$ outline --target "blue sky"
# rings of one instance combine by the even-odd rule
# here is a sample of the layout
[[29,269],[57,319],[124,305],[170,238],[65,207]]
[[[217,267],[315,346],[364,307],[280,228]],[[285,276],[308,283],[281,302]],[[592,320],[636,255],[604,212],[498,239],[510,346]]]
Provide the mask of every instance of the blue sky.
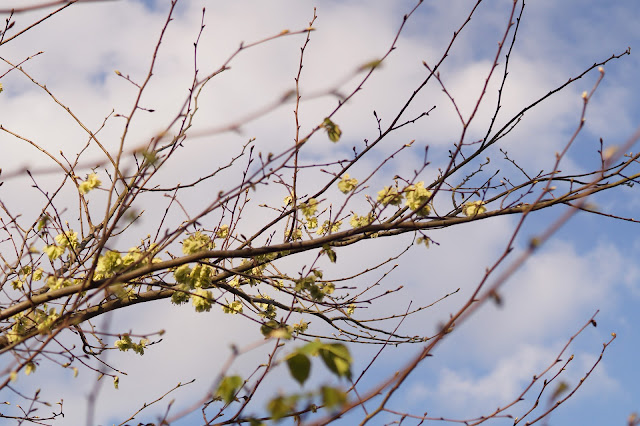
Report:
[[[486,306],[455,332],[420,366],[391,401],[390,408],[412,413],[456,418],[486,414],[512,400],[536,373],[550,364],[567,340],[598,310],[598,328],[588,328],[567,351],[576,356],[566,374],[568,384],[575,384],[591,366],[612,331],[619,335],[587,381],[570,400],[550,417],[550,424],[624,424],[629,413],[640,410],[640,371],[635,367],[640,346],[640,272],[638,266],[637,224],[579,213],[544,246],[504,285],[504,307]],[[141,116],[131,130],[130,150],[143,143],[175,115],[191,80],[193,48],[204,6],[208,9],[199,54],[199,67],[204,74],[215,69],[241,42],[306,27],[316,6],[318,17],[305,58],[302,95],[317,93],[342,82],[356,67],[383,55],[413,1],[284,1],[208,2],[182,1],[159,52],[157,70],[142,103],[157,111]],[[560,168],[582,172],[596,165],[600,137],[607,146],[623,144],[640,123],[637,43],[640,39],[640,3],[634,0],[613,2],[540,0],[526,5],[498,123],[584,69],[630,47],[632,54],[605,66],[605,77],[590,103],[585,127]],[[0,56],[15,63],[39,51],[45,52],[28,62],[25,68],[96,129],[112,110],[124,114],[136,93],[114,70],[141,80],[147,70],[153,46],[166,17],[167,4],[159,1],[118,1],[74,6],[0,49]],[[107,360],[127,371],[117,391],[105,382],[95,420],[105,425],[123,421],[145,402],[194,377],[197,382],[174,394],[177,409],[184,408],[194,395],[204,395],[228,355],[230,344],[260,341],[255,324],[217,312],[196,315],[189,307],[175,307],[164,301],[112,314],[113,332],[167,330],[163,342],[149,349],[144,357],[111,352]],[[413,248],[383,282],[383,290],[403,285],[404,289],[370,310],[372,314],[405,309],[409,302],[422,306],[460,287],[461,292],[435,307],[408,319],[400,330],[408,335],[434,333],[438,324],[463,303],[485,269],[496,260],[516,225],[516,217],[499,217],[429,234],[439,244],[427,249]],[[335,117],[345,133],[339,146],[317,139],[302,156],[303,161],[329,161],[376,136],[373,108],[386,123],[426,74],[422,61],[433,64],[470,9],[467,1],[424,2],[408,22],[395,51],[354,100]],[[291,36],[243,53],[232,62],[230,70],[211,82],[193,129],[207,129],[240,119],[292,89],[303,36]],[[552,168],[555,153],[563,147],[580,120],[581,92],[590,90],[598,77],[596,70],[531,112],[500,147],[531,173]],[[87,143],[84,134],[44,93],[15,71],[2,78],[1,124],[39,142],[52,152],[73,156]],[[511,1],[499,0],[483,3],[441,69],[443,80],[466,115],[479,92],[506,22]],[[265,153],[289,146],[294,130],[291,109],[287,105],[242,127],[242,132],[194,138],[159,183],[191,180],[216,167],[251,136]],[[424,173],[425,180],[435,177],[460,129],[455,113],[436,84],[418,97],[407,116],[438,105],[431,116],[396,133],[395,137],[354,168],[351,175],[363,175],[401,145],[414,138],[418,147],[429,146],[432,165]],[[50,366],[18,381],[23,390],[41,387],[54,401],[59,394],[65,399],[65,418],[54,424],[75,425],[85,422],[86,393],[94,386],[95,374],[85,370],[74,380],[68,371]],[[333,275],[344,275],[401,251],[411,241],[409,237],[341,249]],[[0,150],[11,157],[0,162],[4,174],[15,172],[26,165],[34,169],[50,166],[44,157],[5,134],[0,134]],[[620,188],[592,199],[603,212],[634,217],[640,204],[638,186]],[[419,348],[403,346],[385,350],[362,385],[364,390],[406,363]],[[36,195],[24,198],[26,178],[10,178],[0,189],[1,201],[20,209],[27,218],[42,204]],[[146,211],[142,223],[113,243],[123,251],[154,230],[166,204],[143,205]],[[531,216],[517,241],[514,256],[566,210],[562,207]],[[388,185],[395,174],[415,169],[422,158],[413,151],[391,161],[371,183],[372,189]],[[335,106],[335,98],[323,96],[303,103],[301,125],[308,130]],[[471,135],[482,135],[493,108],[497,84],[492,83]],[[231,370],[242,373],[264,360],[264,346],[242,357]],[[121,123],[113,118],[101,133],[110,150],[116,150]],[[517,172],[493,149],[490,170],[500,170],[501,176],[515,177]],[[194,212],[207,201],[201,191],[186,192],[183,201]],[[282,368],[270,384],[271,390],[295,390]],[[357,368],[362,368],[377,348],[353,347]],[[520,416],[535,398],[536,388],[508,413]],[[151,421],[166,408],[166,401],[139,417],[135,421]],[[35,175],[43,188],[55,189],[56,174]],[[247,212],[246,229],[259,227],[262,212]],[[266,200],[280,200],[287,194],[274,187],[260,195]],[[91,147],[85,154],[87,173],[101,153]],[[16,17],[19,28],[44,13],[40,12]],[[357,410],[337,424],[353,424],[363,413]],[[381,277],[375,274],[354,281],[362,287]],[[312,190],[319,175],[311,175],[301,185]],[[197,424],[197,413],[174,424]],[[383,415],[371,424],[382,424],[399,418]],[[353,78],[342,86],[345,92],[354,87]],[[322,366],[316,365],[313,371],[322,376]],[[261,393],[256,401],[268,399],[268,393]],[[492,424],[513,424],[499,419]]]

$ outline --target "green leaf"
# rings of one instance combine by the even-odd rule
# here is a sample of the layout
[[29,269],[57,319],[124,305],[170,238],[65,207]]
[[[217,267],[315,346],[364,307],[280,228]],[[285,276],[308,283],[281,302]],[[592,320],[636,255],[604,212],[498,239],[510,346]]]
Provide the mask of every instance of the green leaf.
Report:
[[347,400],[347,396],[345,392],[338,388],[331,387],[327,386],[323,386],[321,389],[323,405],[328,408],[332,408],[334,407],[343,405]]
[[338,142],[341,136],[342,132],[338,125],[334,124],[331,119],[327,117],[324,120],[322,126],[327,132],[329,139],[333,142]]
[[317,356],[320,350],[324,345],[320,340],[316,339],[315,341],[311,342],[310,342],[299,348],[298,348],[296,352],[300,354],[308,355],[313,356]]
[[352,361],[348,348],[344,345],[335,343],[337,344],[325,344],[319,352],[326,366],[335,374],[340,377],[344,377],[351,378],[351,373],[350,368]]
[[307,356],[300,353],[294,353],[287,358],[287,364],[289,368],[290,373],[295,380],[302,386],[308,378],[310,373],[311,365],[311,361]]
[[224,377],[219,386],[216,392],[216,396],[222,398],[227,404],[234,400],[235,395],[240,388],[243,384],[243,379],[239,376],[236,375],[232,376],[228,376]]
[[375,59],[377,60],[373,60],[364,64],[359,67],[359,71],[363,71],[373,69],[380,66],[382,62],[382,60],[380,59]]
[[324,245],[323,248],[323,253],[327,255],[332,263],[336,263],[337,257],[336,252],[328,245]]
[[288,340],[292,338],[291,331],[292,333],[291,327],[285,324],[282,324],[275,320],[270,320],[262,325],[260,329],[261,333],[267,338],[277,338],[284,339]]
[[299,397],[298,395],[292,395],[290,396],[279,396],[273,399],[267,404],[267,408],[273,420],[277,421],[283,417],[290,413],[295,409],[297,401]]
[[42,230],[45,226],[46,227],[50,218],[47,214],[46,214],[42,216],[38,223],[37,228],[38,232]]

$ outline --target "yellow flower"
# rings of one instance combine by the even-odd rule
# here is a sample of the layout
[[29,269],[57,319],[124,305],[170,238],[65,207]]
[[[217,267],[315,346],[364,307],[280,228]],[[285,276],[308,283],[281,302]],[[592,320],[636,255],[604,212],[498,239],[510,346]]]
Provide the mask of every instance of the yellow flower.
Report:
[[307,202],[301,204],[299,208],[307,219],[309,219],[314,216],[317,210],[318,201],[314,198],[310,198]]
[[79,186],[79,191],[81,194],[85,194],[92,190],[101,185],[101,181],[98,178],[97,174],[93,173],[91,173],[88,177],[86,181],[82,182]]
[[287,229],[285,232],[285,239],[300,240],[302,239],[303,233],[302,235],[302,231],[299,227],[295,229],[294,229],[292,234],[291,229]]
[[358,180],[354,178],[350,178],[350,175],[345,173],[342,177],[340,181],[338,183],[338,187],[340,191],[346,194],[347,193],[353,190],[357,186],[358,182]]
[[[406,198],[406,204],[410,209],[416,211],[417,216],[428,216],[430,212],[430,206],[424,203],[431,197],[431,192],[424,188],[424,182],[422,181],[412,185],[408,186],[405,190]],[[417,210],[421,207],[419,206],[424,206],[419,210]]]
[[100,279],[105,278],[112,275],[117,272],[117,270],[121,268],[123,264],[122,258],[120,253],[115,251],[109,251],[101,256],[98,260],[94,275],[94,279]]
[[359,227],[366,226],[372,223],[374,219],[372,214],[370,212],[368,215],[364,216],[360,216],[357,214],[355,212],[350,220],[350,223],[353,228],[357,228]]
[[50,260],[54,260],[58,258],[64,254],[65,248],[54,245],[49,245],[44,247],[43,251],[48,256]]
[[192,303],[195,308],[196,312],[207,312],[211,310],[212,304],[211,302],[213,297],[211,291],[206,290],[199,288],[194,291],[194,297],[192,297]]
[[28,375],[29,375],[36,371],[36,366],[33,362],[29,362],[25,367],[25,374]]
[[55,239],[56,243],[62,248],[65,249],[70,245],[75,248],[77,246],[78,242],[77,236],[77,232],[71,231],[67,231],[63,233],[56,236]]
[[225,238],[228,236],[229,232],[229,225],[225,224],[221,225],[216,234],[217,237],[220,238]]
[[342,225],[342,221],[338,221],[334,223],[332,223],[328,220],[326,220],[321,227],[321,228],[316,231],[317,236],[318,235],[323,235],[330,231],[331,232],[338,232],[341,225]]
[[309,218],[306,224],[306,227],[309,229],[314,229],[318,227],[318,221],[317,217],[311,217],[313,218]]
[[482,213],[486,212],[486,207],[484,207],[484,201],[479,200],[473,202],[465,203],[462,209],[463,214],[468,217],[472,217]]
[[196,231],[196,232],[188,237],[183,241],[183,245],[182,250],[185,255],[196,253],[200,251],[207,250],[211,250],[215,248],[215,244],[212,240],[208,235],[204,234],[200,231]]
[[389,204],[397,206],[402,202],[402,194],[398,192],[396,187],[390,186],[385,186],[382,190],[378,192],[377,201],[381,203],[384,207]]
[[355,311],[356,305],[352,303],[348,305],[347,311],[347,315],[351,316]]

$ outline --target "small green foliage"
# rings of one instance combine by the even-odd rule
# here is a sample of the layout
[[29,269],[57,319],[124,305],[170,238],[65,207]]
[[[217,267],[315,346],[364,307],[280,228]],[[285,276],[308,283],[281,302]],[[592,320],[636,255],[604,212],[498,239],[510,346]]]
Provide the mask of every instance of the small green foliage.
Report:
[[292,336],[292,329],[288,325],[281,323],[276,320],[270,320],[262,325],[260,329],[261,333],[267,338],[272,338],[289,340]]
[[240,376],[235,375],[233,376],[225,376],[222,380],[215,393],[215,396],[220,398],[227,404],[233,401],[237,392],[242,386],[244,382]]
[[310,372],[311,367],[311,363],[310,359],[306,355],[299,353],[294,352],[286,359],[287,365],[289,369],[291,375],[301,386],[308,379]]
[[[258,313],[261,317],[270,319],[274,319],[276,317],[277,313],[276,309],[274,305],[270,303],[258,303],[256,304],[262,311]],[[261,297],[268,300],[272,299],[268,296],[264,295]]]
[[37,229],[38,232],[42,231],[43,228],[45,228],[50,220],[50,217],[47,213],[43,214],[38,222]]
[[322,278],[322,271],[315,269],[311,273],[306,276],[299,279],[295,280],[294,290],[299,293],[305,292],[309,294],[310,297],[317,301],[322,301],[326,295],[332,294],[335,290],[335,286],[332,282],[318,283],[315,281]]
[[359,71],[373,70],[377,67],[380,67],[382,60],[381,59],[377,59],[371,61],[364,64],[359,67]]
[[326,344],[318,340],[316,340],[299,347],[286,358],[291,375],[302,385],[306,380],[310,373],[311,364],[308,356],[320,356],[327,368],[337,376],[342,377],[351,378],[351,373],[350,368],[352,363],[352,359],[348,349],[345,345],[337,343]]
[[19,270],[18,275],[18,279],[12,281],[12,285],[13,289],[21,289],[25,283],[30,279],[32,281],[38,281],[42,279],[44,270],[39,267],[34,273],[31,265],[27,265]]
[[269,401],[267,405],[267,408],[273,420],[277,421],[284,417],[291,412],[295,410],[298,401],[300,397],[299,395],[293,395],[285,396],[281,395]]
[[157,156],[156,152],[152,151],[143,150],[142,153],[144,160],[144,165],[147,166],[151,165],[155,165],[158,160],[158,156]]
[[121,336],[121,339],[116,341],[114,344],[115,347],[124,352],[131,350],[140,355],[144,355],[144,350],[147,344],[148,344],[148,340],[143,338],[138,343],[134,343],[128,333],[126,333]]
[[337,259],[337,256],[335,251],[328,245],[324,245],[322,251],[322,253],[327,255],[329,259],[332,263],[336,263]]
[[42,309],[36,309],[35,314],[35,321],[37,326],[37,330],[42,334],[48,333],[55,322],[60,316],[57,312],[55,308],[48,308],[46,304],[44,304]]
[[213,273],[213,268],[208,265],[197,264],[191,272],[190,276],[190,280],[189,284],[194,288],[208,288],[211,284],[211,277]]
[[351,373],[350,368],[352,361],[348,348],[342,344],[334,343],[332,344],[325,344],[320,348],[319,353],[325,364],[331,371],[339,377],[345,377],[349,379],[351,378]]
[[322,401],[324,406],[329,409],[336,407],[341,406],[345,404],[347,400],[347,396],[345,392],[339,388],[335,387],[325,386],[321,386]]
[[114,376],[113,381],[113,385],[116,390],[119,389],[119,376]]
[[304,333],[308,328],[309,323],[305,322],[304,320],[300,320],[300,322],[296,324],[293,325],[293,331],[297,334]]
[[45,302],[42,307],[26,313],[22,312],[12,317],[13,325],[10,331],[5,334],[9,342],[13,343],[21,341],[25,335],[36,329],[40,334],[45,334],[49,332],[51,328],[60,316],[55,307],[49,308]]
[[243,312],[243,307],[241,302],[239,301],[234,301],[226,305],[223,305],[222,308],[224,313],[233,314],[239,314]]
[[23,335],[28,331],[33,322],[23,311],[11,318],[14,324],[13,325],[10,332],[9,331],[6,335],[8,339],[11,343],[17,342],[21,340]]
[[425,247],[429,248],[430,244],[429,241],[431,240],[427,237],[418,237],[417,239],[416,237],[416,242],[419,246],[419,244],[424,244],[425,246]]
[[342,132],[338,125],[335,124],[329,117],[324,119],[322,126],[327,132],[329,138],[333,143],[338,142],[341,136]]
[[30,362],[26,364],[25,369],[25,374],[28,375],[29,375],[35,372],[36,370],[36,365],[32,362]]
[[549,399],[550,401],[554,401],[558,400],[561,396],[569,390],[569,386],[567,382],[565,381],[560,381],[555,388],[553,392],[550,396]]

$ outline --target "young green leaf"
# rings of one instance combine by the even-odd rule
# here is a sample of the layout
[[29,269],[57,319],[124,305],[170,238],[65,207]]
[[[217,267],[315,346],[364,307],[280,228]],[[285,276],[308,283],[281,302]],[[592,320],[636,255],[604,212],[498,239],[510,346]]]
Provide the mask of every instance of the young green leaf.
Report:
[[345,392],[338,388],[331,387],[327,386],[323,386],[321,389],[323,405],[328,408],[331,408],[343,405],[347,401],[347,396]]
[[326,344],[320,349],[319,353],[325,364],[333,373],[340,377],[344,377],[351,378],[351,373],[350,368],[352,361],[348,348],[342,344]]
[[287,360],[287,364],[291,375],[301,386],[308,379],[310,372],[311,366],[311,362],[307,356],[300,353],[292,353]]
[[329,117],[324,119],[322,126],[327,132],[329,139],[333,142],[338,142],[341,136],[342,132],[338,125],[335,124]]
[[324,245],[322,251],[323,253],[327,255],[329,259],[332,263],[336,263],[337,257],[336,252],[328,245]]
[[273,420],[277,421],[291,412],[295,409],[297,401],[299,397],[298,395],[293,395],[289,396],[279,396],[275,398],[268,402],[267,408]]
[[243,379],[239,376],[236,375],[232,376],[228,376],[224,377],[219,386],[216,392],[216,396],[220,397],[227,404],[234,400],[235,395],[240,388],[243,384]]

